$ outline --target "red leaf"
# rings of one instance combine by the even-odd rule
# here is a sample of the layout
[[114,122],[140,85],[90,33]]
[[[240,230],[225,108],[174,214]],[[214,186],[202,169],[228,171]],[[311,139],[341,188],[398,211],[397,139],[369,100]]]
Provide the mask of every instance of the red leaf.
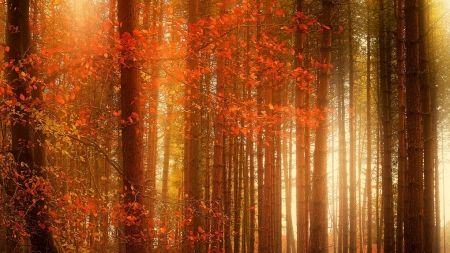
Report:
[[276,10],[276,15],[279,17],[284,17],[285,15],[284,9],[278,9],[280,10]]

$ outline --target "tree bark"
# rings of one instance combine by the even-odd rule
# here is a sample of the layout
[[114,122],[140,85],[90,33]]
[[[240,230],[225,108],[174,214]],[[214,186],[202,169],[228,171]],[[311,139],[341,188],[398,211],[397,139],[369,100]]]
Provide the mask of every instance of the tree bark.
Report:
[[404,46],[404,0],[397,0],[397,8],[396,12],[397,22],[397,79],[398,86],[397,90],[398,96],[398,170],[398,187],[397,210],[396,242],[396,253],[402,253],[404,248],[404,227],[405,207],[404,209],[405,201],[405,175],[407,163],[406,145],[405,116],[405,99],[404,94],[405,90],[404,79]]
[[433,252],[435,219],[434,212],[434,165],[432,123],[432,117],[430,83],[430,66],[429,62],[428,19],[429,12],[428,1],[424,0],[419,0],[419,29],[420,71],[420,91],[422,103],[423,144],[424,158],[423,164],[424,168],[424,211],[423,215],[424,219],[424,249],[426,253],[430,253]]
[[[185,87],[185,105],[184,154],[183,163],[184,161],[184,196],[185,200],[184,215],[185,216],[182,249],[183,253],[197,252],[201,251],[201,243],[196,242],[194,238],[198,235],[198,228],[201,224],[201,218],[195,211],[198,207],[198,202],[201,197],[202,185],[198,183],[202,177],[200,168],[201,160],[200,154],[201,118],[201,112],[197,105],[200,104],[200,83],[193,74],[197,66],[198,61],[194,46],[196,42],[189,38],[188,42],[187,75],[187,83]],[[199,2],[198,0],[189,0],[188,19],[188,34],[195,34],[199,31],[197,26]]]
[[381,100],[382,123],[383,135],[383,152],[382,175],[382,191],[383,213],[384,217],[383,221],[384,227],[384,239],[383,248],[385,253],[395,252],[394,235],[393,197],[392,184],[392,165],[391,142],[391,97],[389,69],[390,65],[388,61],[390,52],[388,49],[390,48],[390,39],[388,38],[386,21],[387,17],[384,0],[379,0],[380,11],[379,18],[380,16],[379,38],[380,44],[379,48],[380,56],[380,78]]
[[421,97],[420,84],[420,67],[419,63],[420,59],[419,48],[419,8],[418,1],[412,0],[405,0],[405,37],[406,59],[406,103],[407,149],[408,162],[407,169],[408,177],[407,204],[408,202],[405,230],[405,252],[414,253],[424,252],[423,223],[423,154],[422,123]]
[[[307,186],[307,177],[305,156],[306,152],[305,143],[306,138],[305,133],[306,123],[305,123],[302,114],[306,111],[305,93],[306,93],[301,82],[296,84],[295,91],[295,105],[298,111],[296,123],[296,190],[297,234],[297,252],[307,252],[308,246],[308,206],[309,206]],[[303,69],[304,67],[303,57],[304,51],[304,34],[301,29],[297,29],[295,36],[295,45],[296,53],[302,57],[295,57],[296,68]],[[303,12],[303,0],[296,0],[296,6],[297,12]]]
[[349,165],[350,183],[350,230],[349,253],[356,253],[357,228],[356,226],[357,222],[356,189],[356,139],[355,120],[355,116],[354,89],[355,84],[354,75],[354,64],[353,41],[352,13],[351,10],[352,1],[348,0],[347,4],[348,18],[348,31],[349,71],[349,132],[349,143],[350,161]]
[[[367,253],[372,253],[372,196],[372,140],[371,117],[371,68],[371,38],[369,28],[367,31],[367,48],[366,79],[366,98],[367,102],[366,113],[367,122],[366,123],[367,141],[367,145],[366,176],[366,184],[367,206]],[[367,9],[369,10],[369,6]]]
[[[34,117],[26,108],[40,110],[42,99],[42,84],[34,84],[24,78],[21,73],[29,74],[31,78],[35,76],[33,62],[29,63],[25,61],[33,52],[34,48],[31,40],[30,19],[30,0],[7,0],[7,29],[5,33],[5,42],[9,49],[5,51],[4,62],[11,63],[10,67],[6,68],[5,76],[8,84],[13,90],[12,100],[18,101],[14,108],[17,116],[13,116],[11,120],[11,152],[14,156],[17,173],[25,178],[17,179],[23,191],[22,203],[16,203],[17,211],[24,211],[26,224],[25,228],[30,238],[31,252],[46,252],[55,253],[59,250],[51,233],[48,229],[48,215],[45,209],[48,197],[43,188],[38,187],[34,189],[35,194],[31,195],[26,192],[29,183],[34,184],[46,179],[45,169],[47,162],[45,147],[45,136],[43,132],[35,129],[36,123]],[[38,86],[31,94],[28,90],[31,84]],[[7,243],[15,240],[7,238]],[[24,206],[27,210],[21,210]],[[16,66],[19,70],[15,70]]]
[[[331,41],[332,33],[331,29],[323,29],[321,48],[320,62],[326,64],[326,68],[321,68],[319,76],[319,81],[317,89],[317,107],[323,114],[323,118],[319,119],[319,124],[316,133],[314,156],[313,191],[312,199],[313,205],[313,210],[311,220],[311,252],[316,253],[323,253],[328,252],[328,221],[327,174],[326,166],[327,160],[327,117],[326,109],[328,105],[329,79],[329,66],[331,58]],[[329,0],[322,0],[322,17],[321,22],[323,26],[331,27],[334,9],[333,1]]]
[[[121,65],[121,102],[123,126],[122,131],[122,152],[123,160],[124,208],[128,215],[125,221],[126,253],[147,252],[148,246],[145,242],[147,231],[145,224],[144,213],[144,187],[145,181],[143,163],[144,154],[143,147],[143,124],[140,118],[143,118],[143,112],[139,101],[141,89],[141,79],[140,72],[133,59],[133,54],[132,49],[125,46],[122,51],[123,62]],[[138,28],[140,2],[137,0],[125,1],[127,0],[118,0],[118,20],[122,25],[120,29],[121,38],[123,45],[134,44],[133,31]]]

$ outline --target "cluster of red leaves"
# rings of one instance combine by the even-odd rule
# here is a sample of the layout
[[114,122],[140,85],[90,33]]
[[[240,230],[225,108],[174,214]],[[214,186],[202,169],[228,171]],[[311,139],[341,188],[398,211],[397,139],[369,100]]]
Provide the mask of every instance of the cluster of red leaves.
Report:
[[[312,73],[312,68],[333,68],[311,58],[311,68],[305,69],[293,65],[294,57],[305,57],[296,53],[288,36],[300,29],[306,37],[311,30],[330,29],[317,23],[316,19],[299,12],[286,24],[286,12],[281,9],[276,10],[271,24],[264,22],[268,17],[257,12],[249,2],[237,5],[221,16],[201,18],[196,24],[187,24],[185,19],[174,14],[171,7],[166,9],[164,22],[145,30],[139,30],[119,36],[119,24],[94,15],[85,23],[77,23],[68,18],[59,18],[57,11],[45,16],[40,24],[34,24],[34,32],[42,34],[38,50],[20,62],[3,62],[2,71],[15,71],[28,86],[27,94],[16,98],[10,85],[4,82],[0,83],[0,94],[5,98],[0,107],[3,124],[23,124],[24,118],[15,116],[14,107],[21,106],[30,116],[29,120],[37,130],[42,130],[48,138],[46,143],[26,143],[27,146],[44,145],[51,158],[63,156],[82,167],[90,167],[95,153],[106,157],[105,162],[112,163],[119,160],[118,152],[120,129],[123,125],[146,119],[143,113],[149,91],[157,87],[163,88],[167,100],[179,108],[192,97],[172,94],[174,82],[187,89],[197,89],[202,102],[198,107],[207,110],[220,110],[225,123],[223,131],[229,134],[253,139],[269,125],[280,125],[286,119],[296,120],[314,128],[322,114],[318,109],[296,109],[290,100],[280,103],[266,103],[258,101],[255,94],[269,88],[280,92],[287,87],[299,87],[304,90],[311,90],[315,77]],[[42,169],[49,174],[49,180],[35,177],[10,198],[3,198],[1,207],[8,215],[2,217],[2,224],[14,229],[14,234],[19,238],[26,238],[29,234],[24,230],[23,219],[28,206],[17,207],[24,203],[34,204],[33,199],[42,197],[48,203],[41,211],[49,220],[39,225],[53,231],[67,249],[76,243],[80,247],[87,247],[86,237],[98,238],[104,235],[101,228],[107,226],[131,225],[142,221],[146,213],[145,207],[120,205],[121,194],[100,193],[91,169],[85,169],[69,172],[62,165],[52,165]],[[134,112],[124,118],[118,105],[119,71],[122,64],[136,64],[142,71],[144,87],[141,97],[135,99],[143,106],[140,112]],[[146,217],[151,228],[145,236],[159,238],[169,246],[181,239],[176,237],[175,231],[190,222],[180,216],[182,206],[168,207],[161,203],[158,210],[170,217]],[[222,231],[206,231],[201,226],[187,235],[191,241],[220,239],[216,234]],[[10,166],[3,170],[2,178],[17,186],[22,176]],[[199,212],[208,217],[224,217],[204,204],[190,207],[194,216]],[[102,182],[120,188],[120,171],[116,171]],[[215,93],[215,81],[219,74],[224,76],[225,93]],[[188,57],[195,57],[197,62],[195,69],[186,69],[185,62]],[[42,100],[30,99],[32,90],[42,89],[43,95]],[[155,65],[165,74],[152,73]],[[220,69],[216,63],[220,59],[225,63]],[[157,39],[159,32],[164,35],[162,40]],[[174,112],[172,122],[179,115]],[[2,162],[9,163],[4,156]],[[227,218],[221,218],[222,222],[227,222]]]

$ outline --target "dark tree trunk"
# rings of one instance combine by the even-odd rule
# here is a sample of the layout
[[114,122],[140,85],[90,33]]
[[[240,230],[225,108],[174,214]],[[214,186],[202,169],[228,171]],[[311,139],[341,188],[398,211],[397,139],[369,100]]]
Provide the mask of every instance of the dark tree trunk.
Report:
[[429,13],[428,1],[424,0],[419,0],[419,26],[420,68],[420,90],[422,102],[422,112],[424,161],[424,214],[424,246],[425,253],[429,253],[433,252],[435,219],[434,214],[434,165],[432,123],[431,101],[430,82],[430,72],[428,38],[429,31],[428,30],[428,11]]
[[[367,104],[366,111],[367,109],[366,116],[367,120],[366,124],[367,130],[367,145],[366,178],[366,184],[367,206],[367,252],[372,253],[372,208],[372,146],[372,139],[371,116],[371,67],[371,40],[370,31],[368,28],[367,33],[367,54],[366,73],[367,77],[366,88],[366,94]],[[369,7],[366,9],[370,10]]]
[[349,253],[356,253],[357,228],[356,226],[357,222],[356,189],[356,140],[355,117],[354,89],[355,84],[354,75],[354,64],[353,41],[353,37],[352,16],[351,7],[352,1],[348,0],[347,4],[348,18],[348,31],[349,71],[349,132],[349,143],[350,161],[349,165],[350,183],[350,230]]
[[[5,32],[5,42],[9,49],[5,51],[5,61],[11,64],[10,68],[7,68],[5,74],[7,82],[13,90],[12,100],[16,100],[18,104],[13,109],[18,113],[11,120],[11,128],[12,152],[17,164],[16,168],[19,175],[24,175],[23,179],[17,179],[22,186],[23,192],[14,194],[23,194],[22,199],[23,202],[16,205],[19,211],[24,211],[26,223],[26,232],[30,235],[31,248],[31,252],[49,252],[54,253],[58,252],[58,248],[50,231],[48,231],[48,215],[45,209],[48,198],[44,188],[38,187],[34,189],[35,194],[31,195],[26,192],[28,185],[46,179],[45,167],[47,158],[44,146],[45,140],[44,132],[34,129],[34,126],[39,123],[34,121],[34,117],[27,108],[40,110],[42,98],[41,90],[41,84],[30,94],[28,87],[30,86],[30,81],[23,78],[20,73],[25,73],[33,77],[35,76],[33,62],[29,63],[24,61],[33,53],[33,45],[31,39],[29,12],[30,4],[30,0],[7,0],[7,29]],[[10,242],[14,239],[6,238]],[[26,210],[21,210],[24,206]],[[19,70],[15,70],[16,66]],[[39,195],[39,199],[35,198]],[[10,191],[6,189],[7,193]]]
[[398,172],[398,184],[397,215],[396,238],[396,253],[403,253],[404,243],[404,221],[405,207],[404,209],[405,201],[405,175],[407,163],[406,145],[405,143],[406,139],[405,122],[405,99],[404,94],[405,90],[404,81],[404,39],[404,0],[397,0],[397,32],[397,72],[398,94]]
[[342,54],[343,48],[342,38],[339,38],[339,45],[341,49],[339,53],[339,71],[338,75],[339,77],[337,91],[338,89],[338,102],[339,146],[339,217],[339,230],[338,253],[348,253],[349,247],[349,216],[348,199],[347,162],[345,120],[345,106],[344,75],[345,67],[344,58]]
[[405,37],[406,59],[406,102],[407,150],[408,161],[407,170],[408,175],[407,202],[408,203],[405,228],[405,252],[412,253],[424,252],[423,215],[423,150],[422,127],[421,93],[420,88],[420,72],[419,63],[420,59],[419,50],[419,8],[418,1],[414,0],[405,0]]
[[[329,77],[330,69],[328,65],[325,68],[321,68],[319,76],[319,81],[317,89],[317,107],[323,114],[323,118],[319,120],[319,125],[316,131],[314,158],[313,186],[312,193],[313,211],[311,217],[311,253],[323,253],[328,252],[328,213],[327,182],[327,171],[326,167],[327,161],[327,114],[325,110],[328,106]],[[325,64],[329,64],[331,59],[331,41],[332,33],[331,29],[323,29],[321,48],[321,55],[319,61]],[[327,0],[322,0],[322,17],[321,21],[322,25],[330,27],[332,21],[334,9],[333,1]]]
[[[297,206],[296,210],[297,214],[297,252],[307,252],[308,242],[308,206],[309,204],[307,194],[307,176],[305,162],[305,128],[306,126],[302,119],[302,115],[297,115],[296,130],[296,199]],[[299,109],[302,114],[306,109],[305,100],[305,92],[302,88],[302,83],[297,83],[295,90],[295,106]],[[303,56],[304,52],[303,37],[304,35],[301,29],[297,29],[295,36],[295,45],[296,53]],[[295,57],[296,68],[303,68],[304,66],[303,58]],[[303,0],[296,0],[296,7],[298,12],[303,12]]]
[[379,42],[380,62],[380,80],[381,102],[383,142],[382,184],[382,193],[383,213],[384,217],[383,221],[384,227],[384,252],[389,253],[395,251],[394,236],[393,196],[392,183],[392,165],[391,142],[391,96],[389,68],[390,66],[388,53],[390,55],[390,39],[388,38],[387,27],[386,23],[387,19],[386,9],[384,0],[379,0],[380,12]]
[[[148,233],[144,225],[146,220],[142,218],[144,210],[144,189],[145,181],[143,163],[144,156],[143,145],[143,124],[141,119],[144,112],[140,110],[140,105],[139,101],[141,89],[141,79],[140,72],[134,61],[131,48],[124,47],[122,54],[124,58],[124,62],[121,66],[121,98],[122,118],[125,122],[122,129],[122,143],[124,196],[124,207],[129,216],[138,219],[133,223],[125,221],[126,253],[136,252],[146,252],[149,247],[145,242],[144,235]],[[133,31],[138,28],[140,1],[136,0],[127,1],[123,0],[118,0],[118,20],[122,25],[120,31],[123,45],[132,44],[133,39]]]
[[[184,188],[185,206],[184,213],[185,219],[182,252],[201,252],[201,243],[196,241],[190,237],[198,235],[198,227],[201,226],[201,219],[200,215],[195,215],[198,207],[198,202],[201,198],[202,184],[197,183],[202,181],[202,177],[200,167],[201,161],[200,150],[201,122],[200,124],[201,112],[197,105],[201,104],[200,99],[200,82],[195,78],[193,73],[197,66],[198,59],[196,53],[189,50],[194,49],[195,41],[188,40],[188,48],[189,55],[187,59],[187,66],[188,70],[187,79],[187,83],[185,87],[185,108],[184,151]],[[189,0],[188,19],[188,34],[196,34],[198,31],[197,23],[198,19],[199,4],[199,0]]]

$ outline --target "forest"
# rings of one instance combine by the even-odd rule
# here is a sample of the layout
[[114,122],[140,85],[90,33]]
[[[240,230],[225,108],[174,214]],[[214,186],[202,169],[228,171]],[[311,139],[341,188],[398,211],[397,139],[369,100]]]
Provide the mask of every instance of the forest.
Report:
[[131,253],[171,252],[300,253],[450,252],[450,220],[446,220],[446,168],[450,166],[446,153],[449,148],[450,44],[450,3],[443,0],[163,0],[0,0],[0,59],[0,253],[31,253],[108,252]]

